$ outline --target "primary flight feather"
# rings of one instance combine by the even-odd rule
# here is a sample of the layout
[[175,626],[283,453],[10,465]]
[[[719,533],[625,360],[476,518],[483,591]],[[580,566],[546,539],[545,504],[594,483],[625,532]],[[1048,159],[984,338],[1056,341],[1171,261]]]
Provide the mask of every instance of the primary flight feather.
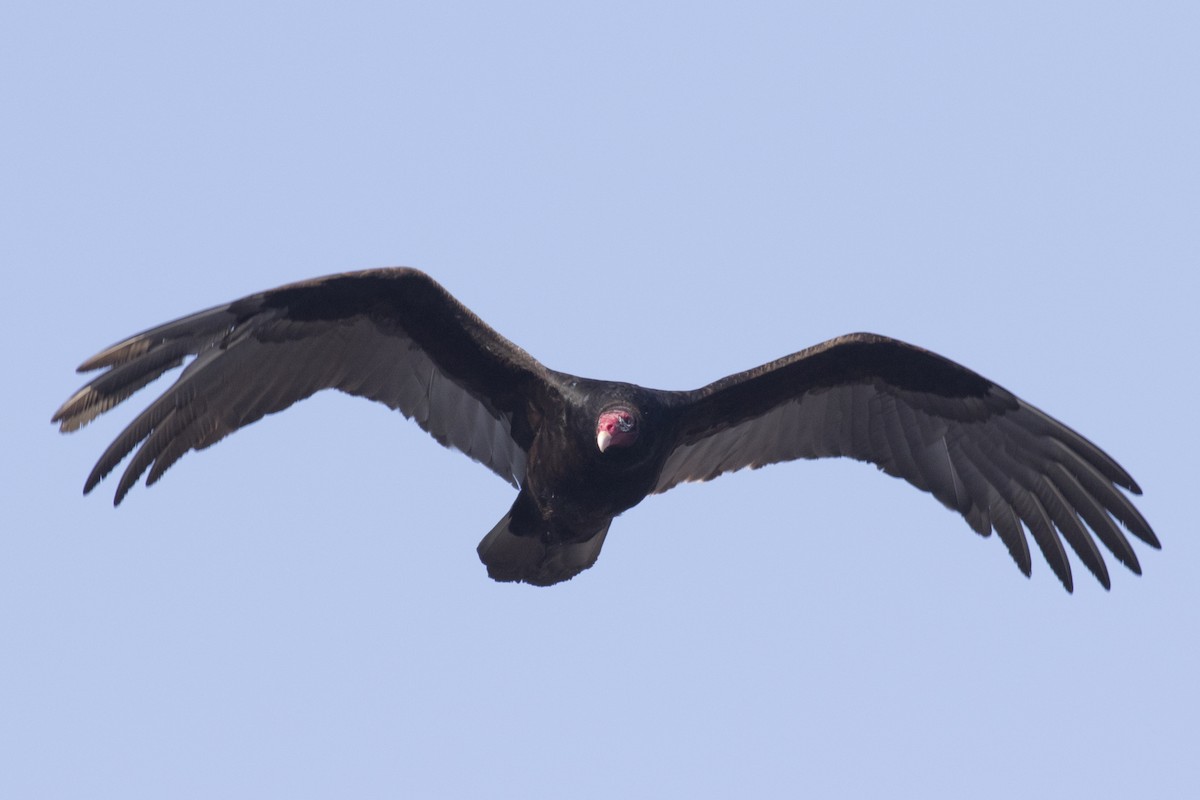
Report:
[[1157,548],[1159,544],[1149,525],[1121,489],[1141,494],[1130,475],[1094,444],[1001,387],[950,360],[900,341],[866,333],[843,336],[692,391],[660,391],[625,383],[591,380],[548,369],[488,326],[424,273],[411,269],[379,269],[298,282],[203,311],[132,336],[84,362],[78,371],[105,370],[65,402],[53,416],[63,432],[75,430],[192,356],[175,383],[132,421],[102,455],[85,482],[86,494],[133,451],[116,489],[117,505],[143,474],[151,485],[179,458],[320,390],[333,388],[383,403],[413,419],[442,444],[465,452],[519,489],[511,509],[481,541],[477,553],[494,579],[551,586],[594,565],[613,518],[647,497],[688,481],[706,481],[726,472],[794,459],[845,456],[869,462],[933,495],[983,536],[995,530],[1024,575],[1032,572],[1026,529],[1068,592],[1073,585],[1063,539],[1107,589],[1111,582],[1096,539],[1136,574],[1141,568],[1124,531]]

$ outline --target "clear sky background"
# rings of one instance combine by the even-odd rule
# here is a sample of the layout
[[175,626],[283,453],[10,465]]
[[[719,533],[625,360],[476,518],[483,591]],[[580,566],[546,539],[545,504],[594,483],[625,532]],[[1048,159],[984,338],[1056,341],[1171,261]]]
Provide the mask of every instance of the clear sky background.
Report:
[[[1197,312],[1200,254],[1200,12],[1196,3],[962,3],[572,4],[96,4],[39,2],[6,7],[0,37],[4,388],[0,588],[0,796],[12,798],[882,796],[965,797],[1181,797],[1200,784],[1200,571],[1196,524]],[[1142,579],[1116,565],[1106,594],[1074,559],[1077,592],[1067,596],[1039,556],[1027,581],[996,538],[981,539],[933,499],[860,463],[805,461],[677,489],[618,518],[597,567],[553,589],[490,582],[473,548],[511,504],[513,489],[384,407],[328,392],[180,461],[161,483],[112,509],[112,479],[85,500],[79,490],[95,459],[154,389],[69,438],[49,426],[50,413],[81,384],[74,365],[120,337],[201,308],[300,278],[390,264],[424,268],[503,334],[557,370],[687,389],[848,331],[871,330],[909,340],[965,363],[1092,438],[1130,470],[1147,492],[1138,503],[1165,543],[1161,553],[1139,544]]]

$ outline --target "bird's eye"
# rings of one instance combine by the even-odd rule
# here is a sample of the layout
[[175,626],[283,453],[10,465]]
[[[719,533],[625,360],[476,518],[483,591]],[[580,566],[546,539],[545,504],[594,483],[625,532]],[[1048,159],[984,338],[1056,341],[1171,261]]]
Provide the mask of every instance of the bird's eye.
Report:
[[618,423],[618,427],[621,432],[628,432],[634,428],[634,421],[631,415],[625,414],[620,414],[617,419]]

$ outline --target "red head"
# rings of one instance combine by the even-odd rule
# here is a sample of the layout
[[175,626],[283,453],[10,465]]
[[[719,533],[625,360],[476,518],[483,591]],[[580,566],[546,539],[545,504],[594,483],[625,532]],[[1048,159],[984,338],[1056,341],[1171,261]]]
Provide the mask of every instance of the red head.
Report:
[[610,447],[622,448],[630,446],[636,441],[638,434],[636,419],[633,413],[626,407],[619,406],[603,411],[598,417],[596,427],[597,445],[602,454]]

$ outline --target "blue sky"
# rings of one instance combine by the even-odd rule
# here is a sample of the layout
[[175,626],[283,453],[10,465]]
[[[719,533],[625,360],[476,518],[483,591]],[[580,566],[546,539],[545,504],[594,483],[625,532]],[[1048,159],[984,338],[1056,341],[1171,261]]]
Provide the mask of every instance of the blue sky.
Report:
[[[0,62],[6,124],[0,129],[7,389],[0,460],[4,505],[0,583],[0,794],[7,797],[786,796],[1179,796],[1197,785],[1198,588],[1194,480],[1200,173],[1195,4],[950,4],[605,4],[267,5],[22,4],[6,12]],[[151,392],[68,438],[47,424],[51,413],[80,383],[73,366],[111,342],[162,321],[284,282],[343,270],[402,264],[424,268],[493,326],[553,368],[667,388],[691,388],[850,330],[871,330],[906,339],[965,363],[1097,441],[1135,476],[1164,551],[1141,546],[1142,579],[1115,564],[1108,594],[1073,560],[1078,589],[1068,597],[1040,558],[1026,581],[995,538],[983,540],[931,498],[856,462],[801,462],[677,489],[619,517],[596,568],[552,590],[489,582],[473,548],[511,504],[512,488],[383,407],[326,393],[180,461],[153,490],[137,489],[114,511],[111,480],[85,499],[78,492],[92,463]]]

